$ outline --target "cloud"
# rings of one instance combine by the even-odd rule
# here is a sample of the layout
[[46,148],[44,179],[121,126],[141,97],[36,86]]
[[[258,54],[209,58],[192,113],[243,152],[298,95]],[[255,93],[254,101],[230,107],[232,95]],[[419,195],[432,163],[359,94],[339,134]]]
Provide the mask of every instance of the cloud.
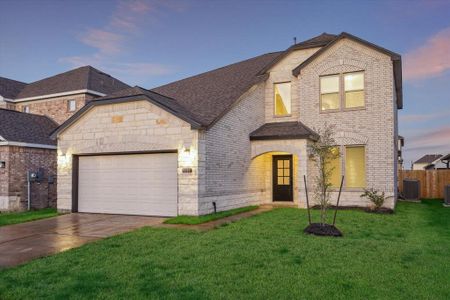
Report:
[[416,134],[410,136],[406,134],[405,141],[405,146],[403,150],[403,156],[405,163],[405,167],[409,168],[411,162],[415,161],[421,157],[426,154],[445,154],[450,153],[450,126],[443,126],[443,127],[431,129],[432,130],[423,130]]
[[404,79],[409,80],[423,79],[440,75],[450,69],[450,27],[439,32],[427,40],[424,45],[407,53],[404,57]]
[[121,52],[123,47],[122,46],[124,39],[122,35],[107,31],[99,29],[90,29],[79,37],[80,41],[87,45],[97,49],[101,54],[116,54]]
[[409,122],[415,122],[413,123],[427,121],[436,119],[450,117],[450,112],[438,112],[440,113],[420,114],[414,114],[400,115],[399,118],[400,122],[406,123]]
[[62,57],[57,61],[76,67],[87,65],[92,65],[100,69],[105,71],[127,79],[139,80],[137,76],[153,76],[166,75],[174,72],[175,68],[158,63],[152,62],[118,62],[124,54],[129,54],[132,50],[129,45],[134,43],[130,40],[135,39],[139,36],[143,22],[157,20],[161,12],[166,10],[179,12],[184,10],[184,5],[174,1],[152,0],[139,0],[125,1],[123,0],[118,2],[117,6],[111,15],[108,22],[102,28],[89,28],[77,35],[78,40],[82,43],[94,49],[93,53],[83,56],[74,56]]

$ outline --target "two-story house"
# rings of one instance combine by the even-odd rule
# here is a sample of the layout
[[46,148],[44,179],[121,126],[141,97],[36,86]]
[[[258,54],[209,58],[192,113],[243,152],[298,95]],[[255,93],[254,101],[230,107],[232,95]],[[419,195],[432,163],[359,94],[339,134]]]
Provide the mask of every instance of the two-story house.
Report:
[[[0,211],[20,210],[28,207],[28,199],[32,208],[39,208],[56,205],[56,141],[49,138],[50,133],[89,101],[124,88],[130,88],[126,84],[90,66],[85,66],[28,84],[22,82],[0,77]],[[27,175],[28,171],[41,173],[40,181],[32,184],[28,193]]]
[[343,174],[345,179],[341,200],[342,205],[366,206],[368,202],[360,197],[363,188],[370,187],[385,192],[388,198],[386,207],[395,207],[397,184],[397,110],[402,108],[401,56],[397,54],[347,33],[335,35],[325,33],[279,52],[269,53],[149,90],[136,87],[93,100],[60,126],[52,135],[58,140],[58,209],[62,211],[171,216],[178,215],[197,215],[254,204],[275,203],[290,203],[305,208],[304,175],[311,186],[316,171],[308,155],[308,144],[316,142],[318,136],[316,132],[327,123],[335,126],[336,150],[342,155],[333,162],[334,169],[332,183],[336,188]]

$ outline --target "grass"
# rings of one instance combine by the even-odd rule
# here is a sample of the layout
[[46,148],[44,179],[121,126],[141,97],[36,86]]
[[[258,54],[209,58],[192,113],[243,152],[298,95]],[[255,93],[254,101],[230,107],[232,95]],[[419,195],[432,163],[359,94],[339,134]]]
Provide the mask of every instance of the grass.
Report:
[[[437,201],[426,201],[422,203],[399,203],[396,213],[391,215],[370,214],[360,211],[339,211],[337,224],[344,234],[343,238],[318,237],[305,235],[302,231],[307,225],[307,211],[293,208],[281,208],[230,224],[215,230],[204,232],[165,228],[146,228],[86,245],[57,255],[37,260],[15,268],[0,271],[0,299],[233,299],[437,299],[450,299],[450,257],[450,209],[443,208],[442,203]],[[318,211],[313,211],[314,220],[318,220]]]
[[258,206],[246,206],[248,207],[243,207],[225,211],[223,211],[206,215],[198,216],[184,216],[186,215],[179,216],[172,218],[168,219],[163,223],[170,224],[183,224],[194,225],[208,222],[223,218],[237,214],[250,211],[258,208]]
[[0,213],[0,226],[10,225],[20,223],[41,219],[52,217],[58,215],[56,209],[50,208],[45,209],[35,210],[30,211],[20,212]]

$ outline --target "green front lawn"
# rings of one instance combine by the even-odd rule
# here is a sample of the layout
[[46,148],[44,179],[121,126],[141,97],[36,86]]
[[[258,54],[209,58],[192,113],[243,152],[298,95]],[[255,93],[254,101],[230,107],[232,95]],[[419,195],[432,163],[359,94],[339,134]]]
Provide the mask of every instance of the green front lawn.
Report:
[[[421,204],[413,203],[399,203],[397,211],[394,215],[381,215],[349,210],[338,212],[338,227],[345,233],[343,238],[316,237],[303,234],[302,230],[308,224],[306,211],[293,208],[281,208],[230,224],[215,230],[204,232],[164,228],[146,228],[97,242],[50,257],[34,261],[20,267],[0,271],[0,299],[62,299],[67,298],[86,299],[97,298],[130,299],[245,299],[249,298],[272,299],[450,299],[450,209],[443,208],[440,202],[427,201]],[[313,215],[316,220],[319,212],[314,211]]]
[[168,219],[163,223],[170,224],[185,224],[192,225],[204,223],[212,221],[230,216],[241,213],[253,210],[258,208],[258,206],[246,206],[248,207],[243,207],[225,211],[223,211],[206,215],[198,216],[179,216],[172,218]]
[[52,217],[58,215],[56,209],[50,208],[45,209],[35,210],[30,211],[20,212],[4,213],[0,213],[0,226],[10,225],[20,223],[41,219]]

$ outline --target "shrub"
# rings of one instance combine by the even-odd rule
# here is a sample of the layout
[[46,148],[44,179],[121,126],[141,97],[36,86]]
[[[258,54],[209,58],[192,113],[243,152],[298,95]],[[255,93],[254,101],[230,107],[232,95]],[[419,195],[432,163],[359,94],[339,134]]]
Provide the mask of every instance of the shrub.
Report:
[[371,201],[373,205],[375,210],[376,210],[380,209],[383,205],[385,201],[385,193],[383,192],[380,194],[378,194],[378,191],[372,188],[368,189],[364,189],[364,193],[359,197],[366,197]]

